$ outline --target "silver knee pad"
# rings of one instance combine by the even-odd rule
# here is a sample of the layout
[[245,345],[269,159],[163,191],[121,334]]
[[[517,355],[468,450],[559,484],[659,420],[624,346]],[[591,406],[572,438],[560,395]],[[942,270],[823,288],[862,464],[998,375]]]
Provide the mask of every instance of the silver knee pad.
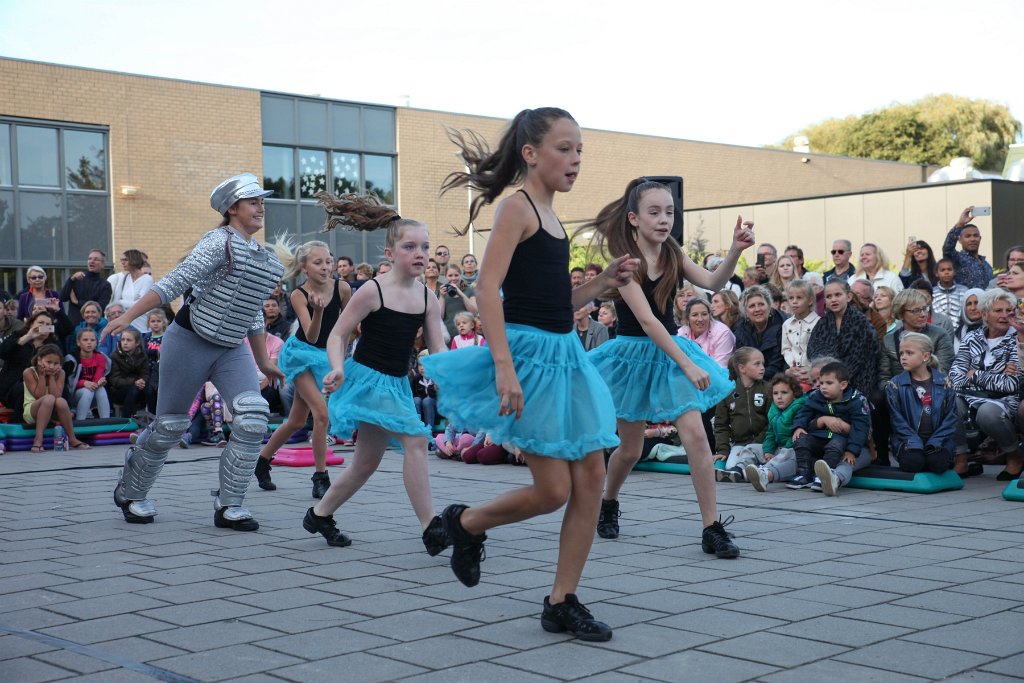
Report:
[[125,456],[125,464],[118,487],[118,494],[126,500],[140,501],[146,498],[164,464],[169,450],[178,444],[182,434],[188,429],[191,421],[187,414],[160,415],[140,436],[136,444],[127,450]]
[[269,405],[258,392],[243,392],[236,397],[232,403],[231,409],[233,417],[230,439],[221,456],[220,462],[219,479],[220,487],[215,504],[217,508],[242,505],[245,493],[253,474],[266,431],[269,417]]

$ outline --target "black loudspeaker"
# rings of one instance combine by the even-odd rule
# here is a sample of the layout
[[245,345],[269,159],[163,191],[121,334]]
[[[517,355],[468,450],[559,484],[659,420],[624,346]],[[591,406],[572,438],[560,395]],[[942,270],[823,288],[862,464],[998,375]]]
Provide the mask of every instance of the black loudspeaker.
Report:
[[667,185],[673,197],[674,201],[675,216],[673,226],[670,234],[681,246],[683,242],[683,193],[684,181],[682,177],[678,176],[644,176],[649,180]]

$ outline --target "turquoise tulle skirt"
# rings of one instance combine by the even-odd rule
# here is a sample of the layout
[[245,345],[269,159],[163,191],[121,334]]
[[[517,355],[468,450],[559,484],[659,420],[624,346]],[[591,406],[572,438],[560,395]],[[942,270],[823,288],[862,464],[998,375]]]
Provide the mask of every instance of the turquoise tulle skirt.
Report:
[[395,434],[430,437],[431,433],[420,417],[415,407],[408,376],[398,377],[382,373],[359,363],[350,357],[344,364],[344,382],[341,388],[330,396],[328,406],[332,434],[345,437],[358,427],[358,423],[363,422],[375,425]]
[[506,324],[506,333],[517,376],[524,394],[524,409],[521,417],[499,415],[500,405],[496,387],[495,368],[490,351],[485,347],[469,347],[424,357],[422,361],[427,375],[437,383],[439,411],[455,424],[473,433],[483,431],[490,434],[495,443],[511,443],[525,452],[565,460],[578,460],[592,452],[617,446],[620,441],[615,433],[615,411],[605,383],[590,362],[576,334],[572,332],[563,334],[544,331],[527,325]]
[[293,383],[297,377],[307,370],[311,372],[318,387],[322,389],[323,378],[330,372],[331,368],[326,351],[302,341],[298,340],[295,336],[291,336],[286,341],[280,352],[278,360],[278,367],[285,375],[288,382]]
[[686,412],[693,410],[703,412],[716,405],[733,391],[735,385],[726,371],[694,342],[674,335],[673,340],[692,361],[711,376],[710,387],[702,391],[698,390],[677,365],[648,337],[626,336],[620,335],[596,348],[587,354],[607,384],[619,418],[628,421],[646,421],[657,422],[674,419]]

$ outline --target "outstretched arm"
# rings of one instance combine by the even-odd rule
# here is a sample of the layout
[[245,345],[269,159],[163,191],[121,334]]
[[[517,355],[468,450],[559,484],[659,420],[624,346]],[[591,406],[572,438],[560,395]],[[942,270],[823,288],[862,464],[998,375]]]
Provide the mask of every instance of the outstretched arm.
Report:
[[755,244],[752,221],[743,221],[742,216],[738,216],[734,229],[732,246],[723,263],[713,273],[694,263],[683,251],[683,277],[695,285],[704,289],[712,291],[717,291],[724,287],[735,270],[741,253]]

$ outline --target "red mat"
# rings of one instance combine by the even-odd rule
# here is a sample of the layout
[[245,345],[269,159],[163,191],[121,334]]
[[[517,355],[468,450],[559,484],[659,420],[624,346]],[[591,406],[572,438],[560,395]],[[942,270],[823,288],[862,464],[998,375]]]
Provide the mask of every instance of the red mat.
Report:
[[[277,451],[272,460],[272,465],[278,465],[298,467],[314,466],[314,457],[312,448],[282,448]],[[328,451],[326,461],[328,465],[339,465],[345,462],[344,456]]]

